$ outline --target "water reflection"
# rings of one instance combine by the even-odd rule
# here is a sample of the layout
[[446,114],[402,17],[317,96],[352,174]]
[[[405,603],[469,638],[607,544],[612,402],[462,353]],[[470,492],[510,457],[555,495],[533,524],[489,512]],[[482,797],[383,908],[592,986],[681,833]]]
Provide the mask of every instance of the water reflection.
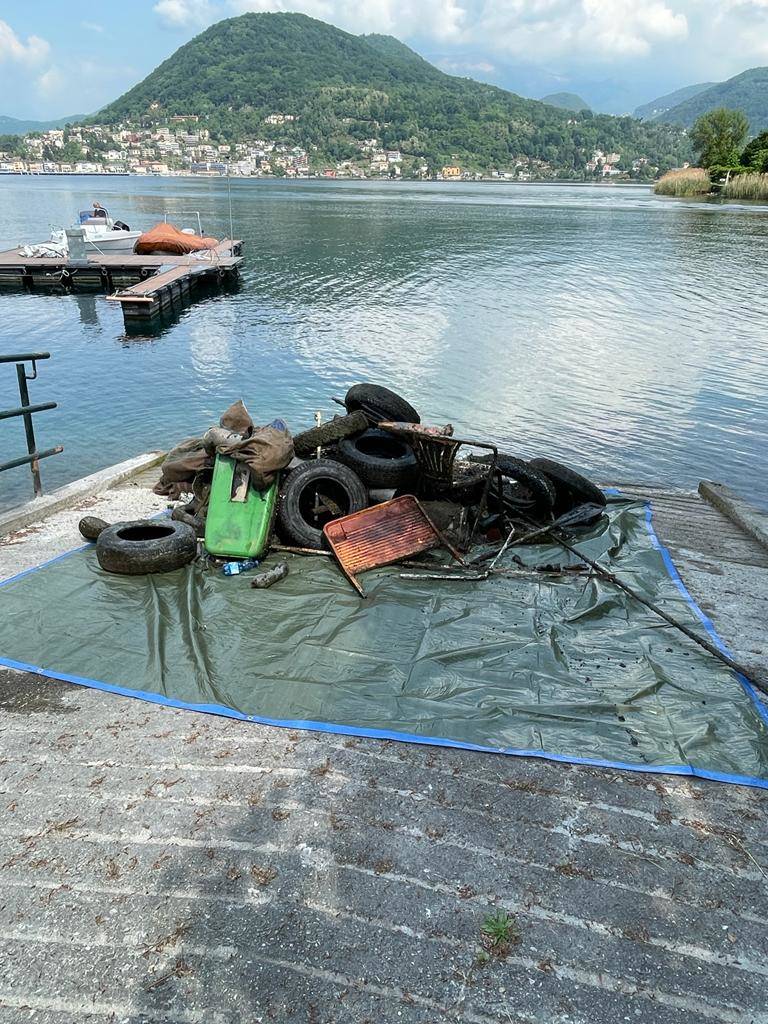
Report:
[[72,293],[79,315],[80,323],[86,325],[99,328],[99,323],[97,307],[97,299],[95,294]]
[[[315,407],[334,413],[330,398],[358,379],[377,379],[403,391],[431,420],[452,420],[464,434],[496,439],[512,451],[559,455],[609,480],[634,478],[688,486],[705,476],[720,478],[768,504],[768,486],[762,468],[768,432],[768,299],[763,284],[768,215],[766,209],[659,200],[644,188],[278,182],[232,182],[234,218],[247,253],[240,288],[212,294],[151,327],[123,328],[122,315],[100,296],[0,295],[0,348],[8,350],[20,336],[55,353],[43,389],[61,403],[56,426],[69,450],[56,471],[62,480],[83,472],[93,422],[110,422],[102,463],[188,435],[242,394],[257,420],[283,414],[297,430],[309,424]],[[100,199],[130,224],[144,228],[163,218],[189,225],[198,209],[206,231],[229,234],[226,182],[118,180],[100,183]],[[92,183],[0,181],[3,200],[0,233],[14,241],[45,236],[44,221],[59,220],[89,196]],[[16,486],[0,478],[0,505]]]
[[190,308],[198,303],[204,304],[214,298],[236,294],[240,287],[239,278],[225,278],[222,282],[200,281],[196,283],[194,294],[185,296],[171,296],[170,304],[166,306],[153,317],[129,319],[124,322],[124,330],[121,340],[126,344],[147,341],[153,341],[167,335],[181,320]]

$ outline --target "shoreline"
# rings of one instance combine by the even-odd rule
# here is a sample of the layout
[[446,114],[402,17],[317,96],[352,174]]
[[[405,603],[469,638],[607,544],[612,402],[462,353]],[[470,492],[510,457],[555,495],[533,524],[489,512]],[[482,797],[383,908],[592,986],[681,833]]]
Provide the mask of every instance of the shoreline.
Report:
[[4,171],[0,173],[0,180],[7,178],[96,178],[102,180],[116,178],[130,178],[136,180],[163,180],[230,181],[308,182],[339,183],[371,183],[393,185],[443,185],[448,186],[465,185],[548,186],[580,187],[584,186],[601,188],[616,187],[652,188],[655,181],[617,180],[594,181],[571,179],[539,179],[526,181],[487,177],[459,180],[451,179],[383,178],[364,178],[348,176],[330,178],[323,175],[292,177],[273,175],[221,175],[186,173],[161,174],[157,173],[139,174],[128,172],[36,172]]

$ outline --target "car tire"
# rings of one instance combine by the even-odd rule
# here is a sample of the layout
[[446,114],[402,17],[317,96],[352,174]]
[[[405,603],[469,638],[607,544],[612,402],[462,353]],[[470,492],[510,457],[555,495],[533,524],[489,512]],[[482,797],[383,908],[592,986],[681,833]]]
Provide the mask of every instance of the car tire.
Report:
[[186,524],[168,519],[131,521],[117,524],[107,528],[99,534],[96,544],[96,555],[101,568],[108,572],[123,575],[136,575],[169,572],[180,568],[192,561],[196,554],[197,543],[194,530]]
[[547,476],[554,486],[556,492],[555,511],[556,515],[560,515],[581,504],[606,505],[606,498],[603,492],[598,487],[585,477],[564,465],[548,459],[538,458],[530,461],[529,465],[534,469]]
[[294,450],[297,457],[305,457],[314,454],[318,447],[322,448],[332,446],[345,439],[364,432],[369,426],[368,420],[363,410],[358,410],[345,416],[339,416],[321,425],[299,433],[293,437]]
[[385,387],[367,383],[361,383],[350,388],[345,396],[344,405],[349,413],[359,410],[364,412],[370,424],[375,426],[382,421],[421,423],[419,413],[403,398]]
[[280,536],[296,546],[317,549],[324,548],[323,526],[329,521],[361,510],[368,506],[368,494],[362,481],[349,467],[331,459],[318,459],[305,462],[292,470],[282,481],[277,514]]
[[[556,499],[556,488],[549,478],[540,471],[535,469],[525,460],[500,452],[497,457],[497,467],[503,479],[503,496],[506,506],[511,510],[530,515],[535,518],[551,518]],[[483,456],[472,460],[488,465],[492,456]],[[498,486],[494,485],[493,492],[498,499]],[[512,481],[514,486],[508,486],[504,481]]]
[[375,489],[382,488],[406,489],[414,486],[418,477],[418,464],[412,448],[403,440],[386,431],[377,429],[370,429],[357,437],[342,440],[338,446],[335,457],[355,472],[367,487]]
[[529,510],[538,516],[551,516],[557,499],[556,487],[544,473],[534,468],[527,461],[500,452],[497,464],[502,477],[514,481],[518,486],[508,496],[511,502],[519,506],[522,511]]

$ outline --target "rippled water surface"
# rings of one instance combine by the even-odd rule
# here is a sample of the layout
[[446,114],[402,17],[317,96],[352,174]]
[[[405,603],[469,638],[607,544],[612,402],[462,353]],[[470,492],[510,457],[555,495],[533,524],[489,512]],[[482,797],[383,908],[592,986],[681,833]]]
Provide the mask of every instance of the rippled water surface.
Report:
[[[58,400],[60,408],[37,417],[39,446],[64,443],[66,452],[43,463],[44,483],[50,488],[114,462],[205,429],[232,400],[242,396],[259,422],[283,415],[295,430],[310,425],[315,408],[334,413],[331,398],[359,379],[382,382],[404,393],[431,422],[453,421],[459,434],[494,440],[513,453],[554,456],[582,467],[602,481],[636,481],[692,486],[702,477],[723,480],[767,507],[768,297],[765,284],[768,208],[656,199],[646,187],[615,187],[236,181],[231,184],[235,234],[246,242],[240,289],[195,303],[158,333],[126,336],[121,313],[100,294],[68,295],[0,291],[0,352],[44,348],[52,353],[32,391],[33,401]],[[43,239],[96,197],[133,227],[148,227],[164,217],[183,226],[194,225],[199,210],[205,231],[223,238],[229,227],[226,181],[8,177],[0,180],[0,246]],[[0,506],[30,495],[29,471],[25,469],[0,474]],[[25,444],[20,420],[0,421],[0,460],[22,453]],[[0,406],[16,405],[14,369],[0,366]]]

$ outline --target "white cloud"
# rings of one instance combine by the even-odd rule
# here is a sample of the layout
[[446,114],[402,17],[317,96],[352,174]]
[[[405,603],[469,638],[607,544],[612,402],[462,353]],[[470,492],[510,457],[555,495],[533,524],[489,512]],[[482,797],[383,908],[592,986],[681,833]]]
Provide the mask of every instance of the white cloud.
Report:
[[208,24],[215,20],[219,15],[218,11],[209,0],[158,0],[152,9],[166,27],[175,28],[200,27]]
[[656,44],[684,38],[688,32],[688,21],[679,1],[674,8],[664,0],[485,0],[475,11],[468,32],[471,41],[526,60],[546,59],[563,56],[611,61],[647,55]]
[[352,33],[377,32],[394,35],[401,39],[416,36],[442,41],[458,41],[461,37],[466,12],[457,0],[421,0],[417,3],[400,0],[368,0],[362,3],[358,0],[229,0],[229,7],[234,14],[248,12],[300,12],[331,23]]
[[39,76],[36,83],[38,92],[45,100],[57,96],[65,84],[65,79],[58,67],[52,66]]
[[103,25],[95,22],[85,20],[81,22],[81,27],[86,30],[100,34],[104,33],[105,30]]
[[[573,57],[606,61],[645,56],[658,44],[685,38],[689,30],[685,7],[695,7],[701,0],[422,0],[418,3],[408,0],[290,0],[227,0],[230,13],[298,11],[353,32],[384,32],[405,39],[418,39],[483,48],[527,60]],[[727,3],[768,5],[768,0],[723,0]],[[163,0],[166,4],[187,6],[184,0]],[[468,69],[488,73],[487,67]]]
[[714,10],[708,23],[702,26],[702,35],[709,43],[709,49],[715,59],[717,66],[721,66],[738,53],[743,68],[768,62],[768,0],[723,0]]
[[493,74],[496,70],[495,66],[487,60],[479,60],[447,57],[443,57],[433,61],[437,66],[448,73],[454,75],[469,76],[478,74],[489,75]]
[[50,46],[47,41],[36,35],[30,35],[24,43],[7,22],[0,20],[0,62],[9,61],[32,65],[42,63],[47,57],[50,51]]

